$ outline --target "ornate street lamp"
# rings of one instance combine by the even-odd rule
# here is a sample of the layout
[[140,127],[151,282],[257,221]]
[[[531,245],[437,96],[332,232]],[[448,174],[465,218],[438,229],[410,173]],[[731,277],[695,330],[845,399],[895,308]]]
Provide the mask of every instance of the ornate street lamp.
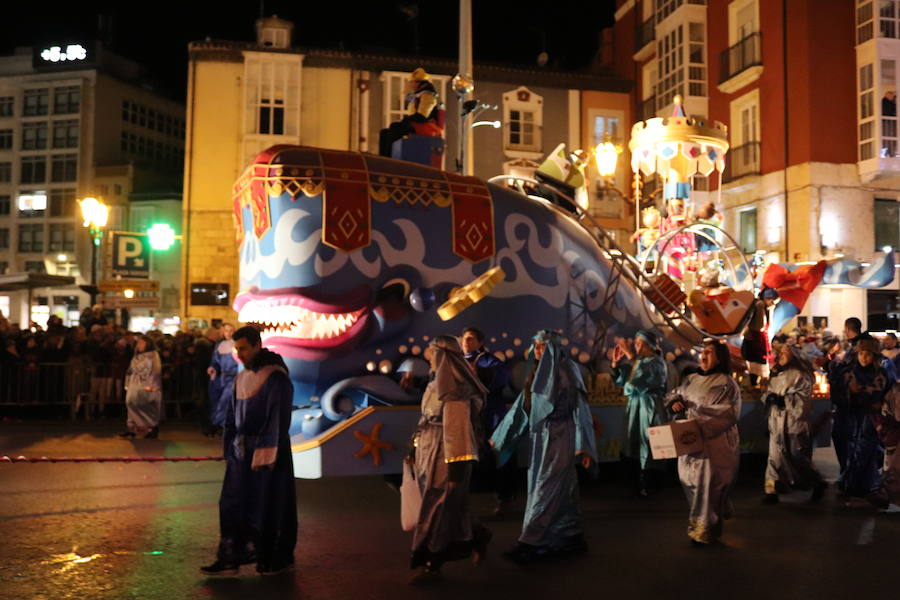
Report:
[[599,176],[605,178],[613,177],[616,172],[618,156],[622,151],[621,147],[614,144],[610,141],[603,141],[596,146],[594,150],[595,162]]
[[109,207],[94,197],[86,197],[79,202],[83,219],[83,226],[87,228],[92,238],[90,303],[95,305],[97,293],[97,255],[103,237],[103,233],[108,221],[109,213]]

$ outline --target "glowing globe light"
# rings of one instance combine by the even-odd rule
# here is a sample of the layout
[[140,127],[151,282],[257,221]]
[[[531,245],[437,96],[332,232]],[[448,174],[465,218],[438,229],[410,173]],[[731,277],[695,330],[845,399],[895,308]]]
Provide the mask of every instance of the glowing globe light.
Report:
[[93,197],[88,197],[81,200],[80,204],[82,215],[84,220],[83,227],[106,227],[109,215],[109,207]]
[[621,148],[619,148],[609,141],[598,144],[595,148],[595,162],[597,167],[598,173],[601,177],[612,177],[616,172],[618,156],[621,152]]
[[170,249],[174,243],[176,238],[174,230],[168,224],[158,223],[151,226],[147,231],[150,244],[153,250],[164,251]]

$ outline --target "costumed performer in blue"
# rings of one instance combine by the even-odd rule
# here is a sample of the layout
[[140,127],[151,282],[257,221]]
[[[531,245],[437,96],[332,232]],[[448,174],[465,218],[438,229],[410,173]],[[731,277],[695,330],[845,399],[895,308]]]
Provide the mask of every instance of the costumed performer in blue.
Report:
[[764,483],[763,503],[774,504],[779,502],[778,487],[812,489],[811,502],[820,501],[828,485],[812,462],[813,447],[812,398],[814,378],[812,365],[804,358],[801,350],[795,345],[785,344],[778,350],[777,361],[768,384],[768,393],[764,399],[768,412],[769,451]]
[[239,370],[239,365],[233,353],[234,345],[233,336],[235,329],[231,323],[225,323],[222,327],[223,338],[217,343],[213,351],[210,365],[207,370],[210,381],[208,388],[208,394],[210,401],[209,417],[210,427],[205,433],[210,436],[220,432],[224,426],[226,412],[234,392],[234,382]]
[[522,531],[517,546],[503,555],[520,565],[548,556],[586,552],[582,514],[578,506],[578,477],[576,466],[578,459],[586,469],[597,459],[596,442],[589,406],[586,401],[586,389],[578,366],[565,355],[558,333],[542,329],[536,334],[529,352],[530,363],[524,389],[493,434],[491,442],[499,454],[499,464],[504,464],[515,455],[519,441],[525,435],[529,436],[530,458],[528,473],[528,494]]
[[854,362],[849,365],[844,375],[845,389],[847,393],[843,415],[847,434],[846,463],[838,484],[842,496],[847,500],[851,497],[866,498],[871,494],[878,492],[881,486],[881,471],[883,464],[883,448],[876,429],[876,424],[882,412],[886,395],[893,383],[885,370],[879,363],[880,349],[878,341],[868,334],[860,335],[855,346],[856,353]]
[[704,449],[696,453],[678,456],[678,472],[690,509],[687,534],[694,545],[705,546],[722,535],[723,521],[731,516],[729,494],[739,466],[739,437],[737,424],[741,408],[741,396],[738,384],[731,376],[729,351],[726,344],[713,340],[705,340],[700,357],[701,372],[688,375],[680,385],[666,396],[667,407],[674,413],[696,421],[700,428]]
[[422,569],[410,580],[411,584],[428,584],[440,579],[440,569],[445,562],[472,557],[473,563],[480,564],[492,534],[475,519],[469,508],[469,486],[474,462],[478,460],[480,420],[488,391],[467,363],[455,337],[441,335],[434,338],[427,351],[433,375],[424,393],[421,405],[422,414],[413,438],[413,450],[409,459],[413,461],[415,477],[422,495],[422,503],[412,542],[411,569]]
[[662,401],[667,388],[667,371],[665,362],[661,356],[656,334],[648,330],[641,330],[635,336],[633,346],[624,338],[612,351],[612,365],[616,385],[622,387],[628,400],[625,413],[626,423],[626,438],[625,455],[639,470],[636,490],[638,495],[645,497],[649,494],[648,487],[648,470],[653,463],[650,447],[648,428],[665,423],[665,412]]
[[289,431],[292,407],[293,389],[285,364],[281,356],[262,347],[259,331],[246,325],[235,332],[233,338],[238,358],[246,368],[238,374],[235,383],[235,392],[228,406],[224,426],[224,451],[226,470],[219,502],[220,520],[220,540],[216,562],[200,568],[206,575],[225,575],[237,573],[241,565],[256,563],[256,570],[263,575],[274,575],[293,567],[297,530],[295,486]]

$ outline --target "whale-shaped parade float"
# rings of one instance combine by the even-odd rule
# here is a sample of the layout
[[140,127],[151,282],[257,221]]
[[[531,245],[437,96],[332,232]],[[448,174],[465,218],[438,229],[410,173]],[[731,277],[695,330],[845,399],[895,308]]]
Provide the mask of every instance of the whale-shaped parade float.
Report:
[[[293,146],[275,146],[257,155],[234,184],[233,211],[240,261],[240,292],[233,302],[239,321],[260,326],[264,345],[284,356],[295,388],[291,437],[296,477],[398,473],[418,416],[421,387],[404,385],[428,377],[425,350],[434,335],[459,335],[466,326],[485,331],[487,348],[506,361],[511,371],[510,403],[524,380],[525,352],[535,331],[549,328],[561,332],[566,350],[585,371],[600,460],[618,460],[625,436],[624,399],[604,371],[607,350],[617,338],[648,327],[659,334],[670,362],[675,351],[689,352],[706,336],[741,344],[737,337],[750,317],[754,295],[753,274],[737,242],[709,222],[687,224],[664,231],[640,257],[630,256],[580,208],[565,185],[555,187],[553,179],[495,178],[488,182],[419,164],[364,153]],[[655,172],[722,173],[727,145],[724,125],[685,117],[678,104],[672,119],[652,118],[632,129],[632,168],[647,175]],[[768,446],[765,408],[754,394],[746,394],[739,424],[743,451],[764,452]],[[675,276],[685,263],[674,250],[687,239],[698,243],[690,273],[696,285]],[[679,181],[666,186],[666,196],[688,198],[691,185]],[[820,395],[814,406],[814,419],[823,424],[831,403]],[[716,265],[714,283],[703,283],[701,265]],[[833,264],[825,272],[825,279],[855,268]],[[827,445],[828,427],[820,427],[817,441]],[[884,259],[893,268],[893,252]]]
[[[294,385],[294,410],[291,428],[295,473],[300,478],[398,472],[418,415],[419,394],[399,384],[402,374],[428,376],[424,351],[433,335],[457,334],[470,325],[486,332],[488,349],[509,362],[514,382],[521,381],[525,352],[536,329],[558,329],[570,354],[587,372],[601,460],[617,460],[624,437],[624,399],[596,373],[614,336],[629,336],[641,328],[657,328],[669,348],[697,344],[703,332],[659,303],[660,292],[635,259],[622,252],[602,229],[592,225],[577,207],[499,185],[417,164],[363,153],[278,145],[259,154],[234,185],[233,207],[240,261],[240,290],[233,304],[241,322],[261,325],[264,345],[284,356]],[[765,417],[760,403],[747,403],[743,418],[765,448]]]

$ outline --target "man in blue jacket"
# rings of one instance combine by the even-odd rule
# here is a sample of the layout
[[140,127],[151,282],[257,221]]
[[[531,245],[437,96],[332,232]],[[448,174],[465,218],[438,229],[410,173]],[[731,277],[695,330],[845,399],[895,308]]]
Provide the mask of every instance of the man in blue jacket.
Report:
[[[468,327],[461,333],[461,344],[465,358],[489,392],[481,421],[485,440],[491,435],[505,415],[507,408],[503,395],[503,391],[509,380],[509,372],[505,362],[493,355],[484,345],[485,337],[482,331],[473,327]],[[515,488],[516,468],[515,461],[510,461],[498,470],[493,452],[486,447],[481,451],[482,459],[480,464],[485,470],[480,473],[490,479],[497,494],[497,505],[493,513],[494,518],[504,517]]]

